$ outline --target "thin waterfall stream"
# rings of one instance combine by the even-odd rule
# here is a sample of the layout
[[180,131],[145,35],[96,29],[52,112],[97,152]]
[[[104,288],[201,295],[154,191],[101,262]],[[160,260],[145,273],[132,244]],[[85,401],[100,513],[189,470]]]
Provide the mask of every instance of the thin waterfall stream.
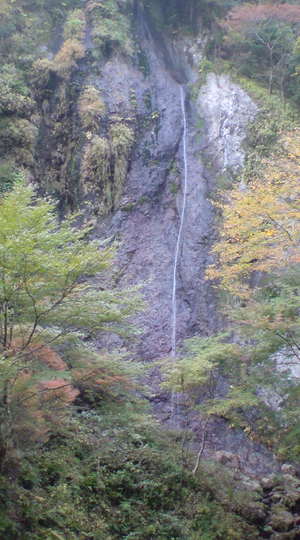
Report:
[[[184,173],[183,198],[181,214],[180,219],[180,223],[177,240],[175,254],[173,272],[172,301],[172,320],[171,355],[175,360],[177,349],[177,300],[176,296],[177,292],[177,273],[180,254],[180,249],[182,241],[187,199],[188,177],[187,143],[187,122],[185,104],[185,95],[183,87],[180,87],[180,96],[183,124],[183,151]],[[176,396],[173,391],[172,398],[172,415],[173,419],[176,411]]]

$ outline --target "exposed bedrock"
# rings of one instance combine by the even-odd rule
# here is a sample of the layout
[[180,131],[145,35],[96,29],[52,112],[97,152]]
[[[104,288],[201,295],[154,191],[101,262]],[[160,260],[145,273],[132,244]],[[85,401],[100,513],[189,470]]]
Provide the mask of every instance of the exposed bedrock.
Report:
[[[217,314],[214,293],[204,274],[210,259],[210,248],[215,237],[214,208],[209,198],[221,176],[237,172],[243,166],[244,156],[243,143],[248,125],[255,116],[257,108],[248,95],[225,75],[209,74],[204,85],[197,85],[196,65],[202,53],[200,40],[197,47],[187,41],[171,45],[158,39],[143,20],[140,30],[140,45],[147,60],[147,76],[122,58],[112,58],[103,68],[101,77],[96,81],[111,114],[125,114],[130,108],[134,97],[138,122],[136,143],[120,206],[114,214],[98,224],[98,233],[117,238],[121,243],[119,254],[119,271],[116,279],[119,285],[143,283],[147,306],[136,322],[142,333],[136,344],[136,355],[147,362],[169,355],[171,349],[172,293],[173,266],[182,202],[183,152],[182,144],[183,122],[180,100],[180,84],[185,88],[188,127],[187,142],[188,176],[187,205],[177,275],[177,340],[179,345],[184,338],[195,335],[208,335],[221,328],[222,324]],[[210,424],[205,453],[211,455],[223,449],[238,455],[249,472],[264,473],[276,469],[272,454],[260,445],[249,440],[243,432],[229,429],[226,421],[221,419]],[[170,402],[160,391],[157,367],[151,373],[152,399],[157,416],[166,421],[170,418]],[[201,423],[194,414],[187,423],[201,441]]]
[[[139,123],[136,144],[120,207],[100,228],[121,239],[119,262],[121,273],[120,284],[145,282],[144,288],[148,302],[147,310],[140,317],[138,322],[142,332],[139,351],[143,358],[150,360],[166,354],[170,351],[171,335],[171,312],[172,272],[182,201],[182,145],[183,121],[180,103],[180,85],[174,75],[174,64],[167,64],[165,52],[160,43],[155,42],[148,28],[144,24],[141,34],[141,47],[147,56],[148,72],[147,78],[121,58],[114,58],[105,65],[98,83],[111,113],[129,110],[131,95],[135,96]],[[209,252],[214,236],[214,210],[209,198],[217,178],[225,169],[236,169],[242,166],[244,157],[242,146],[248,124],[255,114],[256,107],[244,91],[232,83],[227,76],[209,75],[207,82],[200,90],[197,99],[190,99],[190,86],[196,79],[188,60],[192,57],[185,43],[186,61],[187,68],[181,70],[191,78],[185,82],[188,129],[187,143],[188,177],[187,205],[178,271],[177,305],[178,321],[178,341],[196,333],[206,335],[216,330],[219,324],[215,308],[214,296],[209,284],[204,278],[204,272],[209,260]]]

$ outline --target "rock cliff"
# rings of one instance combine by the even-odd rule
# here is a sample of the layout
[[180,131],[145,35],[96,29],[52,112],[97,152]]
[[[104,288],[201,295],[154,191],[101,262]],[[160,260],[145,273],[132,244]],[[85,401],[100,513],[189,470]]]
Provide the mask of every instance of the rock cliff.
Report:
[[[47,33],[48,42],[40,42],[37,51],[38,57],[31,67],[31,90],[34,98],[30,150],[32,154],[28,163],[20,152],[13,159],[28,171],[30,177],[43,191],[57,195],[62,213],[80,207],[84,209],[85,219],[93,225],[93,236],[110,238],[119,242],[118,267],[111,279],[116,286],[141,284],[147,302],[146,309],[135,322],[141,332],[133,346],[135,356],[145,362],[155,361],[171,353],[173,268],[183,200],[183,114],[181,100],[181,88],[185,96],[187,168],[187,199],[178,260],[176,294],[177,344],[193,335],[208,336],[223,327],[217,311],[215,295],[209,282],[205,280],[205,270],[211,260],[210,249],[216,236],[215,209],[211,200],[218,185],[229,181],[242,169],[245,156],[243,145],[248,127],[257,113],[257,107],[246,93],[230,80],[229,76],[210,72],[204,77],[201,67],[205,57],[206,33],[199,20],[199,33],[173,32],[159,26],[141,2],[124,2],[114,0],[106,4],[90,1],[68,13],[64,26],[57,24]],[[207,445],[209,453],[224,449],[239,454],[253,471],[273,468],[271,455],[240,432],[228,429],[225,421],[221,419],[212,424]],[[168,420],[170,416],[170,404],[159,388],[159,374],[156,366],[151,373],[152,398],[159,417]],[[201,425],[193,418],[192,429],[201,436]],[[117,338],[110,343],[111,347],[122,346],[122,341]],[[35,24],[43,24],[43,14],[38,14]]]

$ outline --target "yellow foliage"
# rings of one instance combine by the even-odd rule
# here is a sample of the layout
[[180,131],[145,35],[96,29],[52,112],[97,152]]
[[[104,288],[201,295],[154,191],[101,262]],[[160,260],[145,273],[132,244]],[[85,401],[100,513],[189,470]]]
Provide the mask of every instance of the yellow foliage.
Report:
[[55,71],[55,67],[52,61],[46,58],[39,58],[32,64],[31,71],[31,79],[36,89],[37,88],[41,88],[46,87],[49,81],[50,75],[51,70]]
[[98,128],[100,118],[105,112],[105,105],[101,97],[99,92],[96,88],[92,86],[87,86],[83,91],[79,99],[78,106],[80,118],[83,125],[85,129],[92,131]]
[[65,40],[70,39],[76,39],[80,40],[80,41],[84,39],[84,35],[86,24],[85,18],[84,11],[80,9],[75,9],[69,13],[66,22],[64,26],[64,36]]
[[63,44],[61,48],[55,57],[53,63],[55,68],[59,74],[63,76],[69,74],[71,70],[75,67],[77,62],[85,56],[85,51],[84,47],[82,43],[76,39],[67,39]]
[[7,0],[0,0],[0,15],[6,15],[12,8],[12,7]]
[[283,270],[287,265],[297,262],[300,236],[300,130],[296,129],[282,136],[280,153],[274,154],[264,161],[264,170],[263,177],[254,181],[244,189],[239,186],[234,187],[225,203],[216,204],[222,209],[224,220],[219,240],[213,249],[218,261],[208,269],[207,275],[209,279],[219,279],[223,288],[241,297],[250,295],[251,291],[247,281],[254,271],[267,272]]

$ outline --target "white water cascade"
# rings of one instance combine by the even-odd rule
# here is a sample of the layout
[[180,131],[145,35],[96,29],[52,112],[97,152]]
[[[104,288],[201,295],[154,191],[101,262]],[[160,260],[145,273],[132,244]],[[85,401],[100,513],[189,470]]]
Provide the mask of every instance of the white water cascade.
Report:
[[[188,179],[187,143],[187,122],[185,104],[185,95],[183,87],[180,87],[180,95],[183,124],[183,151],[184,173],[183,195],[182,210],[181,209],[180,223],[177,240],[174,260],[173,275],[172,298],[172,322],[171,329],[172,327],[171,346],[171,355],[175,360],[177,349],[177,301],[176,297],[177,289],[177,273],[180,254],[180,249],[182,241],[187,199]],[[171,414],[173,419],[176,412],[177,404],[176,392],[172,392],[171,405],[172,410]]]
[[173,271],[172,303],[172,332],[171,351],[172,357],[176,358],[177,332],[177,303],[176,299],[177,285],[177,273],[182,236],[185,216],[187,196],[188,180],[187,144],[187,123],[185,105],[185,96],[183,88],[180,86],[180,93],[183,122],[183,151],[184,173],[183,198],[182,208],[180,220],[180,225],[177,239]]

